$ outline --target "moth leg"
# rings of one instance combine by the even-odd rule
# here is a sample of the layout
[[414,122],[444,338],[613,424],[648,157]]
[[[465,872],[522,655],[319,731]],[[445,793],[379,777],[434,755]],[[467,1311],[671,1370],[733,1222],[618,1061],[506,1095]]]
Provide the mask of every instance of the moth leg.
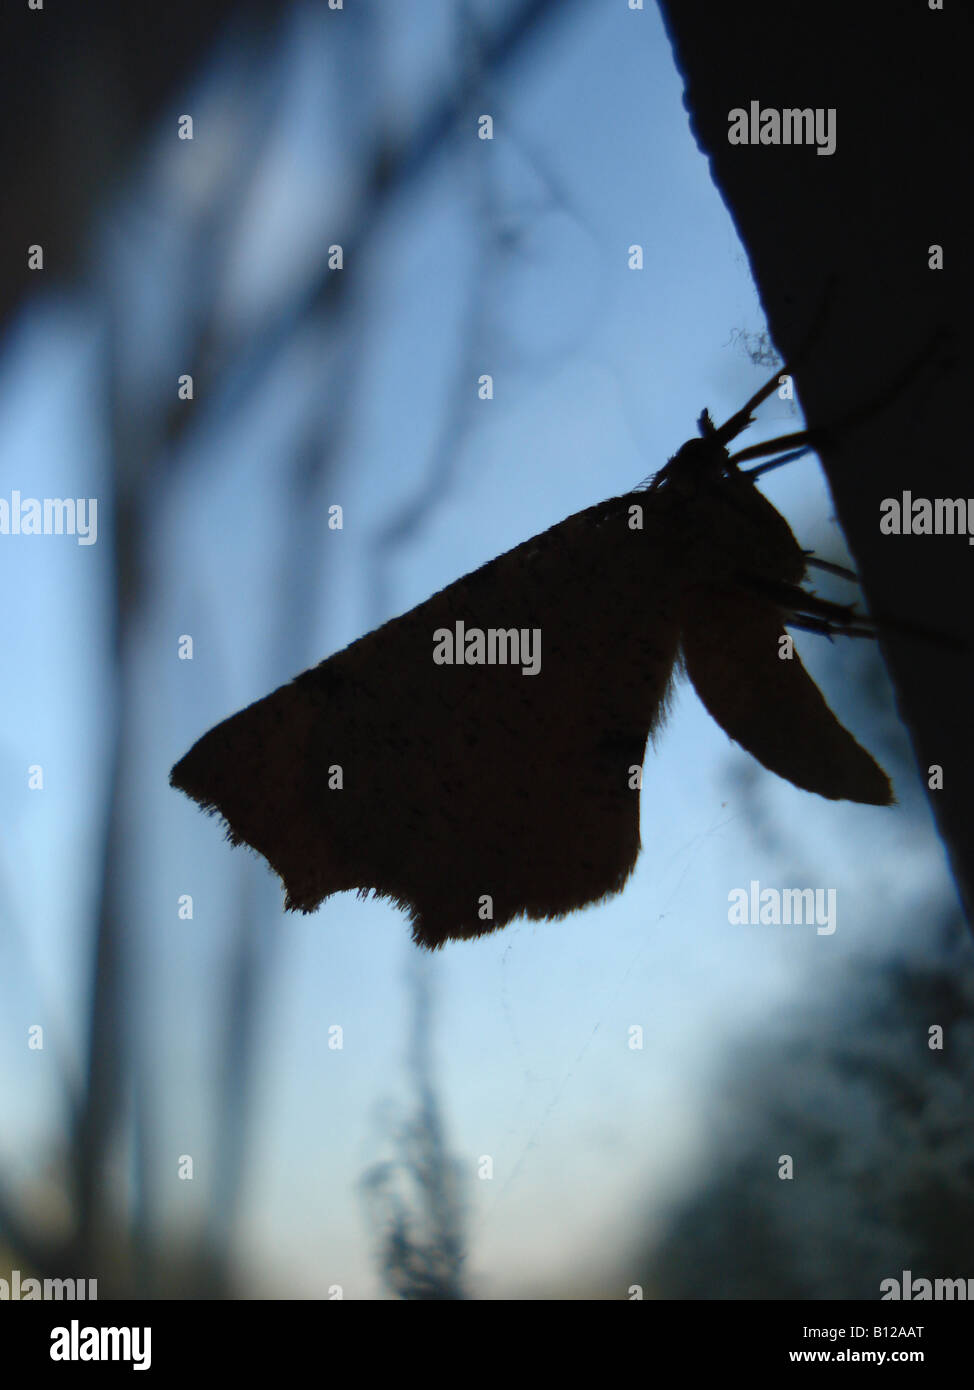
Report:
[[[816,451],[810,443],[805,446],[792,450],[768,461],[755,468],[745,470],[746,475],[752,478],[786,465]],[[735,466],[734,460],[730,460],[728,465]]]
[[826,619],[814,617],[809,615],[785,617],[785,626],[811,631],[826,636],[831,640],[834,635],[857,637],[865,637],[875,639],[877,635],[876,630],[869,628],[838,624]]
[[[740,574],[737,578],[740,588],[772,601],[787,614],[785,621],[788,626],[803,628],[828,635],[868,636],[874,638],[881,632],[887,635],[892,633],[930,643],[943,650],[971,651],[970,644],[952,634],[934,627],[910,623],[879,613],[869,616],[857,612],[855,606],[832,603],[804,590],[799,586]],[[822,568],[841,569],[822,562]],[[841,577],[852,577],[850,570]]]
[[815,632],[831,639],[835,635],[876,638],[877,633],[871,619],[856,612],[855,606],[839,604],[822,599],[798,586],[744,576],[746,589],[770,600],[784,610],[784,621],[787,626]]
[[737,575],[738,584],[749,592],[770,600],[781,608],[798,616],[808,615],[844,625],[854,621],[872,621],[857,613],[854,604],[839,604],[819,597],[805,590],[801,586],[750,575]]
[[812,551],[804,551],[806,565],[818,568],[852,582],[858,583],[859,579],[855,572],[848,568],[816,557]]
[[[732,465],[780,452],[783,447],[802,444],[802,449],[794,451],[795,457],[812,450],[819,451],[822,445],[828,442],[830,435],[829,431],[820,428],[792,432],[749,446],[731,455],[729,461]],[[791,457],[769,463],[758,469],[748,470],[751,475],[768,471],[772,468],[791,460]]]

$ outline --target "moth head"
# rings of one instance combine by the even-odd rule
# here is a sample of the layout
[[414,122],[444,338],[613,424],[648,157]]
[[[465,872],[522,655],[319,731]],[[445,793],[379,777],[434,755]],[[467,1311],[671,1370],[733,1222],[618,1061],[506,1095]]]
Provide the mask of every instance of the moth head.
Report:
[[691,496],[721,479],[730,465],[730,457],[722,442],[706,408],[698,419],[701,437],[688,440],[656,475],[652,482],[652,489],[665,488],[672,494]]
[[787,522],[759,490],[753,477],[732,459],[725,444],[726,428],[718,429],[705,408],[698,420],[701,437],[687,440],[656,476],[651,486],[669,500],[677,515],[674,519],[687,538],[690,550],[706,549],[709,555],[708,572],[731,576],[744,567],[752,575],[792,583],[800,583],[806,571],[805,555]]

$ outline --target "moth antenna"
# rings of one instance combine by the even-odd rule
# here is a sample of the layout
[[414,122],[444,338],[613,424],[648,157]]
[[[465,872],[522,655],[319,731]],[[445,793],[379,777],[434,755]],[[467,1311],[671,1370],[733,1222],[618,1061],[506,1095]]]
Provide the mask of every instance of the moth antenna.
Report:
[[[745,448],[732,456],[730,462],[735,463],[766,456],[782,445],[804,443],[817,450],[832,437],[839,433],[844,434],[889,407],[920,374],[927,365],[935,363],[941,351],[951,346],[953,338],[948,330],[940,328],[934,334],[923,351],[910,361],[886,388],[868,401],[850,411],[827,427],[804,430]],[[779,463],[770,463],[764,467],[747,471],[753,475],[777,467]],[[773,387],[773,383],[768,383],[754,399],[764,399]],[[739,416],[734,416],[718,433],[720,437]],[[750,401],[744,411],[752,407]]]
[[[789,375],[788,367],[784,366],[778,368],[768,382],[746,402],[744,406],[719,428],[711,427],[711,432],[721,444],[726,444],[747,428],[752,421],[752,412],[779,386],[781,376]],[[704,415],[709,421],[709,414],[705,411],[700,421],[701,433],[705,433],[703,426]]]
[[827,277],[815,317],[790,365],[784,363],[778,367],[771,378],[743,407],[715,432],[720,442],[725,444],[742,432],[751,422],[751,414],[778,386],[782,377],[794,375],[794,367],[807,360],[810,353],[819,340],[827,320],[839,276],[833,272]]

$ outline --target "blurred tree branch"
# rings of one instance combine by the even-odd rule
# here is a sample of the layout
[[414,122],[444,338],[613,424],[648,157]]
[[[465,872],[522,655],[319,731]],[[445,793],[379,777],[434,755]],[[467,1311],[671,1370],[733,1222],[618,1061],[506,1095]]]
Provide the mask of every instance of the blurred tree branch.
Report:
[[[109,646],[114,667],[100,897],[93,933],[86,1077],[81,1104],[71,1106],[72,1149],[68,1175],[75,1230],[64,1244],[39,1242],[10,1202],[0,1205],[0,1226],[15,1249],[41,1273],[75,1269],[100,1279],[103,1295],[159,1291],[152,1268],[157,1227],[153,1220],[150,1099],[138,1089],[145,1081],[131,1004],[138,991],[125,934],[134,885],[129,877],[133,751],[138,740],[139,641],[153,510],[188,454],[180,449],[181,427],[192,412],[173,413],[169,375],[153,396],[133,400],[122,386],[124,362],[120,329],[127,307],[105,295],[104,410],[112,425],[114,598]],[[6,38],[0,63],[14,115],[3,124],[0,141],[13,216],[5,219],[0,252],[0,324],[5,324],[29,287],[25,248],[35,240],[45,245],[45,269],[61,280],[84,274],[89,224],[107,208],[162,106],[182,89],[228,23],[240,44],[252,52],[259,36],[265,59],[287,11],[273,4],[230,0],[199,8],[182,1],[148,11],[122,3],[92,3],[82,11],[5,13]],[[404,143],[388,131],[379,138],[348,226],[337,231],[349,269],[331,274],[324,256],[294,301],[250,341],[217,345],[211,279],[201,273],[198,299],[184,311],[195,323],[194,358],[199,396],[229,417],[240,400],[260,390],[263,375],[303,330],[344,343],[344,370],[354,371],[355,315],[349,312],[362,249],[394,197],[429,168],[466,109],[468,93],[453,89],[433,103],[414,137]],[[227,1189],[210,1225],[211,1250],[180,1283],[181,1296],[218,1295],[227,1289],[229,1239],[240,1188],[260,967],[258,922],[251,909],[239,920],[224,1031],[218,1162]],[[336,389],[310,421],[293,469],[294,528],[284,600],[286,644],[294,651],[309,629],[311,605],[288,603],[288,590],[307,591],[321,511],[315,499],[341,436],[341,410],[350,393]],[[525,0],[478,47],[482,67],[495,73],[514,63],[555,19],[560,25],[577,0]],[[204,232],[194,263],[205,271],[225,247],[262,154],[259,120],[239,158],[234,181]],[[132,1121],[136,1174],[131,1218],[111,1178],[111,1164],[127,1120]],[[435,1127],[428,1084],[423,1085],[423,1124]]]

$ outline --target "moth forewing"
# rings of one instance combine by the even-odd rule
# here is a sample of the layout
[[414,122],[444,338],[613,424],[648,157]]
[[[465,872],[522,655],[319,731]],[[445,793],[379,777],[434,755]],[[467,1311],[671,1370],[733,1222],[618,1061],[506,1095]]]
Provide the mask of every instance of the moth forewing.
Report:
[[[746,423],[751,403],[720,431],[701,416],[702,439],[689,441],[646,488],[589,508],[488,563],[209,731],[174,768],[170,782],[224,819],[231,842],[248,844],[265,857],[284,882],[287,907],[310,912],[332,893],[351,888],[389,898],[410,913],[414,940],[429,947],[491,931],[519,916],[553,919],[622,889],[639,855],[639,793],[632,776],[665,712],[666,696],[681,658],[704,704],[725,730],[767,766],[798,786],[829,796],[879,803],[892,799],[886,776],[834,717],[798,660],[780,662],[778,639],[790,614],[813,602],[800,589],[806,558],[786,522],[728,456],[725,445]],[[538,669],[474,659],[460,639],[472,631],[538,634]],[[814,617],[821,631],[833,631],[827,605]]]

